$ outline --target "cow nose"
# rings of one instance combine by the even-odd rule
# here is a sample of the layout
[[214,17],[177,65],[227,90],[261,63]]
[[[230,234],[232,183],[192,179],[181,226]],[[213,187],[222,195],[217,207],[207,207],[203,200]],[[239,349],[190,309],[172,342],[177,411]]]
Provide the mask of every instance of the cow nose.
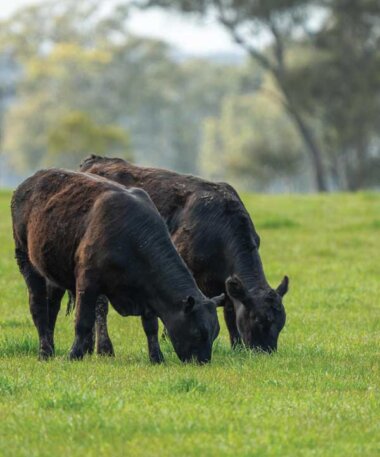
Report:
[[202,351],[197,354],[197,363],[202,365],[205,364],[209,363],[211,360],[211,351],[207,350],[208,351]]
[[259,345],[253,345],[252,348],[255,351],[267,353],[269,354],[277,351],[277,345],[263,345],[257,344]]
[[181,362],[186,363],[190,362],[192,359],[192,357],[190,356],[186,356],[183,355],[179,356],[179,357],[181,361]]
[[211,360],[211,356],[195,355],[197,356],[194,355],[190,356],[184,356],[180,357],[180,360],[184,363],[192,363],[190,362],[196,363],[200,365],[203,365],[209,363]]
[[203,365],[207,364],[211,362],[211,357],[198,357],[197,362],[198,364]]

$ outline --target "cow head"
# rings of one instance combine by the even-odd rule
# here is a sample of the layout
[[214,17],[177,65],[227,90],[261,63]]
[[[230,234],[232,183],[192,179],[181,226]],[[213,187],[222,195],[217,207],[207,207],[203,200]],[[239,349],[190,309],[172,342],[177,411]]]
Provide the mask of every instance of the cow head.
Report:
[[212,345],[219,333],[219,324],[216,309],[224,299],[224,294],[210,300],[206,299],[197,300],[191,296],[187,297],[181,304],[179,312],[171,315],[165,324],[174,348],[181,361],[186,362],[194,359],[200,363],[205,363],[211,361]]
[[226,287],[227,293],[233,302],[236,314],[236,321],[239,333],[245,345],[250,348],[261,350],[267,352],[271,352],[277,350],[278,338],[280,333],[285,324],[286,316],[285,309],[281,300],[288,290],[289,279],[286,275],[276,291],[268,287],[261,289],[250,289],[246,288],[238,276],[234,275],[226,280]]

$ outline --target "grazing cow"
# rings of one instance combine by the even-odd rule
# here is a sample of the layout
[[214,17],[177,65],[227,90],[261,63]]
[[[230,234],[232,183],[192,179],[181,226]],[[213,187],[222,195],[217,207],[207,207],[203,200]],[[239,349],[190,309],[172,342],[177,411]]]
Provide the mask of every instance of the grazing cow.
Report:
[[28,287],[30,308],[34,323],[38,331],[40,344],[39,353],[42,360],[54,354],[54,328],[61,300],[66,289],[76,296],[75,340],[70,353],[70,359],[81,359],[91,346],[92,332],[95,320],[95,306],[98,295],[105,295],[119,314],[141,316],[148,343],[150,359],[155,363],[164,360],[157,339],[157,315],[164,322],[179,358],[185,362],[194,357],[201,363],[210,361],[213,342],[219,331],[216,308],[223,296],[208,300],[198,288],[190,272],[172,244],[167,228],[147,193],[141,189],[130,189],[97,176],[57,169],[40,171],[23,182],[14,193],[12,201],[12,218],[17,262]]
[[[209,297],[226,291],[227,295],[223,304],[225,320],[228,327],[232,348],[243,341],[247,347],[268,352],[276,350],[280,333],[285,324],[286,317],[282,299],[288,289],[288,279],[286,275],[276,291],[270,287],[265,277],[259,253],[260,240],[249,215],[237,193],[231,186],[225,183],[214,183],[189,175],[180,174],[162,169],[138,167],[117,158],[105,158],[92,155],[81,164],[81,170],[102,176],[127,186],[139,187],[147,191],[167,225],[173,241],[178,251],[192,272],[199,287]],[[106,326],[100,325],[103,329],[102,333],[106,335]]]

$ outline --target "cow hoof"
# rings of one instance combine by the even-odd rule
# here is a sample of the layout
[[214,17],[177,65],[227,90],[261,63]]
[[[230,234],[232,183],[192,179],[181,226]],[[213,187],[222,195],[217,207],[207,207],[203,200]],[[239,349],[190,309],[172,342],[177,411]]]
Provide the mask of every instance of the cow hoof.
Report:
[[111,341],[105,341],[98,344],[97,349],[97,354],[103,356],[115,357],[115,353]]
[[76,348],[74,348],[70,351],[69,356],[69,360],[72,361],[78,360],[82,360],[84,355],[83,351]]
[[84,348],[84,353],[91,355],[93,354],[94,350],[94,346],[93,342],[89,342],[91,343],[86,344]]
[[85,354],[92,355],[94,352],[94,347],[93,346],[86,348],[85,353]]
[[238,350],[243,348],[244,346],[241,340],[242,339],[235,339],[231,341],[231,349],[234,350]]
[[54,352],[52,348],[48,349],[50,350],[44,349],[39,351],[39,355],[38,357],[40,361],[45,361],[53,357],[54,356]]
[[164,362],[164,357],[161,351],[162,350],[158,350],[153,353],[150,353],[149,358],[150,358],[150,362],[154,364],[160,364]]
[[43,343],[45,344],[41,344],[39,351],[39,360],[44,361],[54,356],[54,347],[52,346],[48,343]]

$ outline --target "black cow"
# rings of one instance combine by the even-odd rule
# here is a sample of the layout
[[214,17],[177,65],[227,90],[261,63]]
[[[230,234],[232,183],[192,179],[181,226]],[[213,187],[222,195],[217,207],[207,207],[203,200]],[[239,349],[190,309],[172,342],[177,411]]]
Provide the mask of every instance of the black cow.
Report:
[[[225,183],[214,183],[189,175],[184,175],[162,169],[138,167],[117,158],[105,158],[92,155],[81,164],[81,170],[103,176],[127,186],[134,186],[142,188],[147,191],[168,226],[173,241],[178,251],[192,272],[199,287],[207,295],[212,296],[227,291],[227,296],[224,303],[224,314],[233,348],[243,340],[246,346],[268,352],[276,351],[280,332],[284,326],[286,317],[282,299],[288,289],[288,279],[286,275],[279,287],[275,291],[270,287],[265,277],[259,253],[260,240],[249,215],[237,193],[231,186]],[[99,328],[103,328],[101,334],[106,335],[105,318],[99,321]],[[106,305],[104,301],[102,315],[106,315]],[[103,341],[103,345],[111,344]]]
[[167,228],[146,192],[140,189],[130,189],[97,176],[56,169],[41,170],[23,182],[14,193],[12,201],[13,230],[18,264],[28,287],[31,313],[39,335],[41,358],[47,358],[54,353],[54,326],[62,297],[66,289],[76,296],[75,340],[70,353],[70,359],[80,359],[91,348],[92,330],[95,320],[95,306],[98,295],[105,295],[120,315],[140,315],[148,341],[149,354],[152,362],[160,362],[163,358],[157,339],[157,315],[164,322],[179,358],[184,362],[194,357],[201,363],[210,361],[213,342],[220,330],[215,307],[224,296],[211,300],[207,299],[198,288],[190,272],[172,244]]

